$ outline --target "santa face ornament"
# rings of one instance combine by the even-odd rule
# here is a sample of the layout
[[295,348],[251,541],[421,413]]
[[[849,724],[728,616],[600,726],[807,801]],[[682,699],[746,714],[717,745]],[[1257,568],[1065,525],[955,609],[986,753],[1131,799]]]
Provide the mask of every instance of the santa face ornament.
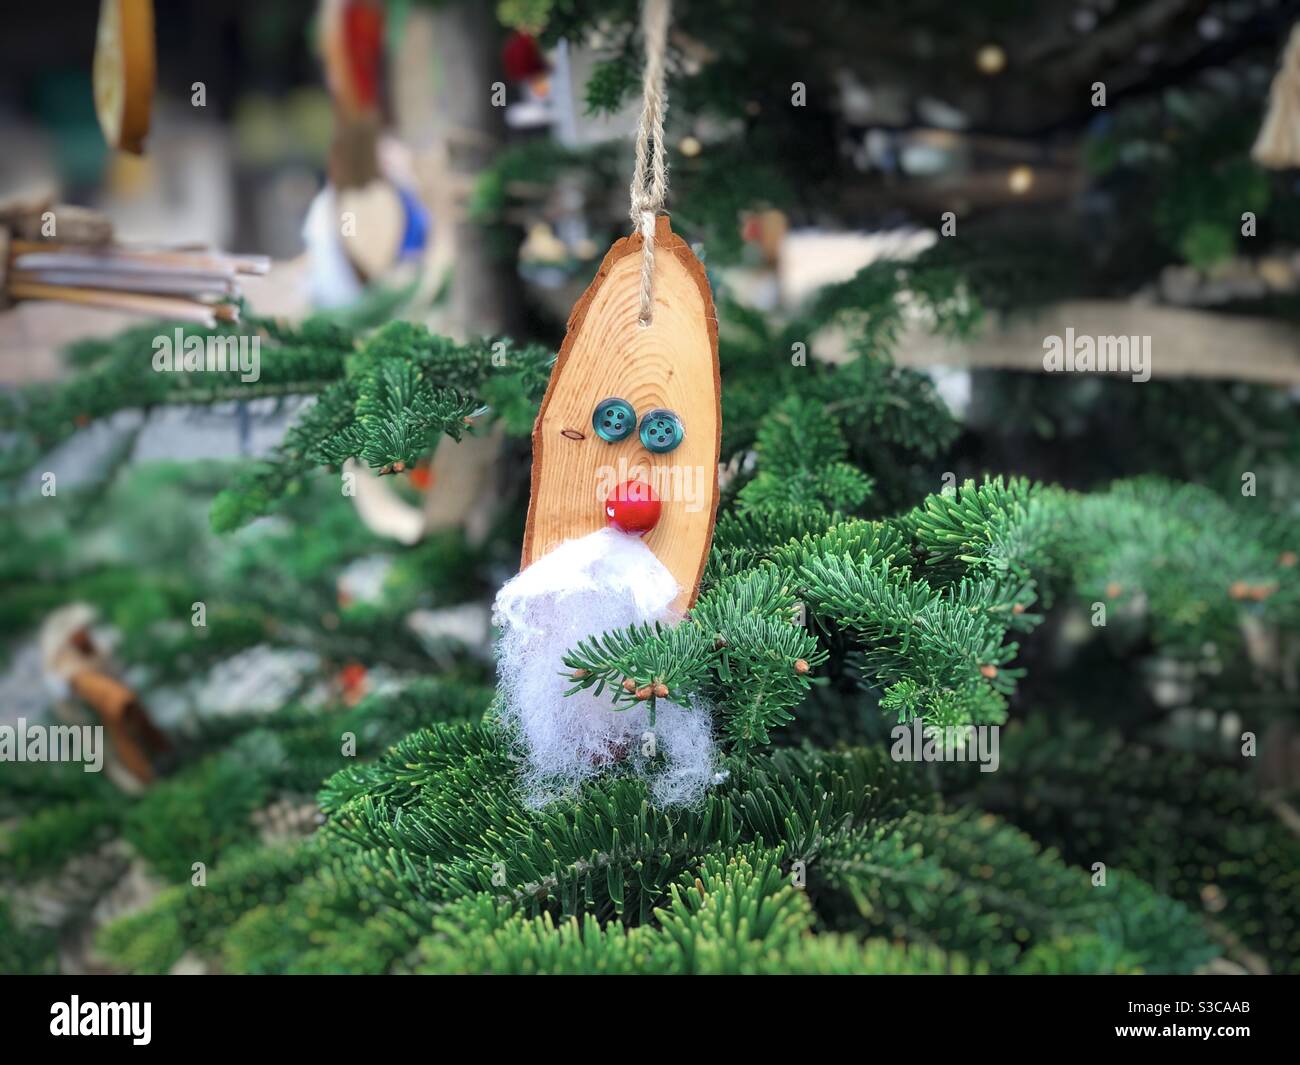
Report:
[[581,781],[613,768],[637,772],[648,780],[653,798],[663,806],[698,800],[713,776],[716,758],[708,709],[694,700],[683,706],[661,698],[625,708],[587,690],[567,695],[573,679],[564,669],[563,657],[584,639],[635,624],[676,622],[694,601],[709,551],[717,503],[721,421],[715,309],[703,267],[662,216],[657,223],[653,267],[653,311],[646,325],[641,322],[643,247],[640,234],[615,243],[572,316],[534,428],[531,495],[520,574],[497,595],[501,718],[522,749],[526,790],[533,806],[570,793]]
[[600,271],[576,306],[533,431],[532,488],[521,568],[526,568],[565,542],[609,526],[639,537],[674,577],[680,589],[673,606],[682,612],[693,603],[710,547],[717,501],[721,423],[716,314],[703,266],[661,216],[657,226],[654,273],[654,314],[649,325],[640,324],[638,310],[643,244],[639,234],[617,242],[604,259]]

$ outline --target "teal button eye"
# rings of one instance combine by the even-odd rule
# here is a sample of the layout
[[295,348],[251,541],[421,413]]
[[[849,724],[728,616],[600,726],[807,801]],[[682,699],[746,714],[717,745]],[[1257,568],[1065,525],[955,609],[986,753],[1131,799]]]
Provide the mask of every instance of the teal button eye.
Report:
[[650,451],[656,453],[670,452],[680,444],[684,436],[684,428],[679,417],[672,411],[664,409],[656,409],[647,413],[640,422],[640,438],[643,445]]
[[608,398],[597,405],[593,414],[592,423],[596,434],[607,442],[614,443],[621,441],[631,434],[636,423],[635,411],[628,402],[620,398]]

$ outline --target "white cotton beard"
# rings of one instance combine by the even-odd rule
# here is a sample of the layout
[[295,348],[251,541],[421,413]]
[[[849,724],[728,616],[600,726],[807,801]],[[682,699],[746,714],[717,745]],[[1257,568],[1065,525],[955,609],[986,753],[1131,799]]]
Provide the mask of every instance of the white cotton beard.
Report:
[[[529,805],[537,807],[574,792],[579,784],[616,766],[628,765],[648,780],[654,800],[660,806],[688,805],[700,799],[713,777],[716,761],[709,710],[694,698],[688,707],[657,698],[655,724],[650,727],[647,702],[616,710],[608,690],[596,697],[589,689],[564,696],[574,682],[562,658],[583,639],[634,624],[676,621],[671,605],[679,590],[672,575],[640,539],[609,528],[566,542],[533,563],[499,591],[495,605],[496,622],[502,628],[498,646],[501,720],[518,738],[525,760],[524,783]],[[653,734],[657,757],[649,758],[643,752],[648,732]]]

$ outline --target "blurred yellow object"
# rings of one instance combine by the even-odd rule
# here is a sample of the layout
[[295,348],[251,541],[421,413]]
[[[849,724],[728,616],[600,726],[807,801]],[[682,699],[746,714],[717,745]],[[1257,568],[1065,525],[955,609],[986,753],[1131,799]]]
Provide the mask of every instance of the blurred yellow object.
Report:
[[1026,165],[1020,165],[1013,168],[1008,174],[1008,185],[1011,192],[1017,195],[1022,195],[1028,192],[1034,184],[1035,176],[1033,169]]
[[1257,265],[1258,276],[1274,291],[1291,291],[1295,289],[1297,281],[1297,274],[1288,259],[1282,256],[1270,256],[1260,259]]
[[999,45],[990,43],[983,46],[976,52],[976,66],[981,73],[991,76],[1002,72],[1006,65],[1006,53]]
[[156,64],[152,0],[102,0],[93,67],[93,92],[97,116],[107,144],[112,148],[140,155],[149,130]]
[[147,194],[156,188],[158,181],[157,171],[152,161],[146,157],[119,153],[110,158],[105,178],[106,189],[114,196],[124,198],[134,198]]
[[520,248],[519,254],[521,261],[532,263],[542,263],[561,262],[568,258],[568,250],[566,245],[554,232],[548,223],[543,221],[530,225],[525,239]]

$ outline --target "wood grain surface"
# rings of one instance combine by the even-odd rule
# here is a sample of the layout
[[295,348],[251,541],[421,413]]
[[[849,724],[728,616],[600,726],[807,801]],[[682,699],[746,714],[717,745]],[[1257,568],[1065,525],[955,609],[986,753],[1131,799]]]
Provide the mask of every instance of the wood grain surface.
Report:
[[[525,567],[569,539],[585,536],[606,526],[604,499],[613,486],[632,478],[649,482],[662,500],[662,515],[644,541],[676,578],[681,591],[674,606],[683,611],[694,601],[710,546],[717,503],[721,423],[716,314],[704,268],[683,240],[672,232],[666,216],[657,220],[654,321],[646,327],[638,322],[642,238],[638,234],[618,241],[608,252],[597,275],[570,315],[568,329],[534,427],[531,494],[521,567]],[[656,454],[645,449],[636,432],[612,445],[595,434],[591,414],[602,399],[621,397],[633,406],[638,420],[651,409],[666,408],[677,413],[686,431],[682,443],[670,453]]]
[[153,0],[102,0],[93,69],[94,97],[99,121],[109,147],[139,155],[143,153],[145,139],[149,131],[156,76],[156,51]]

